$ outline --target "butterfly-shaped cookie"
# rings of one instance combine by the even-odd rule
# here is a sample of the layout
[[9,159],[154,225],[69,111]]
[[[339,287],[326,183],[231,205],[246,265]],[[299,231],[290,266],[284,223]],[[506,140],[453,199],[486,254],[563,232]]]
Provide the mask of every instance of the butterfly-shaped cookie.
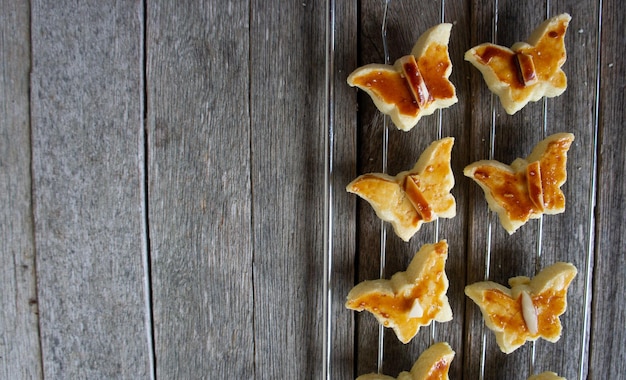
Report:
[[570,133],[558,133],[548,137],[537,144],[529,156],[525,159],[517,158],[510,166],[493,160],[486,160],[478,161],[467,166],[464,170],[465,175],[475,180],[483,189],[490,209],[498,214],[501,224],[510,235],[531,218],[537,218],[544,214],[557,214],[565,211],[565,197],[560,188],[565,182],[567,178],[566,165],[567,153],[574,139],[574,135]]
[[433,221],[439,217],[450,218],[456,216],[456,205],[454,197],[450,192],[454,184],[454,179],[450,164],[451,152],[454,141],[450,136],[432,143],[422,154],[417,162],[411,170],[399,173],[394,177],[380,173],[370,173],[359,176],[346,187],[347,191],[358,195],[369,202],[380,219],[391,223],[396,234],[405,241],[409,240],[420,228],[423,223]]
[[528,378],[528,380],[567,380],[563,377],[559,377],[557,373],[547,371],[536,375],[534,375]]
[[423,352],[413,366],[410,372],[402,371],[397,378],[385,375],[373,373],[360,376],[355,380],[449,380],[448,374],[451,362],[456,354],[446,342],[440,342],[433,345]]
[[452,65],[448,52],[448,44],[452,24],[440,24],[425,32],[418,40],[414,46],[410,55],[398,59],[393,66],[381,64],[369,64],[356,69],[347,79],[348,85],[357,87],[368,93],[379,110],[383,113],[389,115],[398,129],[406,131],[412,129],[423,116],[432,114],[436,109],[448,107],[457,102],[456,92],[453,85],[448,79],[452,70]]
[[571,16],[565,13],[547,20],[532,32],[527,42],[516,42],[511,49],[490,43],[485,43],[472,48],[465,53],[465,59],[471,63],[480,70],[489,89],[498,96],[506,112],[512,115],[531,101],[536,101],[544,97],[555,97],[563,93],[567,86],[567,78],[561,67],[566,59],[566,53],[564,38]]
[[379,323],[386,327],[392,328],[401,342],[407,343],[416,335],[420,327],[428,325],[434,320],[438,322],[446,322],[452,320],[452,313],[446,294],[448,287],[448,281],[445,271],[445,264],[448,254],[448,243],[444,240],[434,244],[426,244],[417,252],[405,272],[396,272],[390,280],[382,279],[364,281],[355,286],[349,293],[345,305],[349,309],[359,311],[367,310],[375,316]]
[[567,288],[577,273],[577,269],[570,263],[558,262],[544,269],[532,279],[522,276],[509,279],[510,289],[491,281],[481,282],[466,286],[465,293],[480,307],[486,326],[494,332],[501,351],[508,354],[520,347],[527,341],[535,341],[540,337],[553,343],[559,340],[562,328],[559,316],[565,312],[567,305]]

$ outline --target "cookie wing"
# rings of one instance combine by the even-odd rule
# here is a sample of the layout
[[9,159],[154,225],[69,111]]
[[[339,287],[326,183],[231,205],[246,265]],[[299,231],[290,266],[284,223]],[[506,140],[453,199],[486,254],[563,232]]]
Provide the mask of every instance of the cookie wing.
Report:
[[[432,221],[438,217],[451,218],[456,215],[456,206],[455,199],[451,192],[455,182],[451,166],[451,153],[454,142],[454,138],[448,137],[434,142],[423,152],[418,161],[408,175],[410,182],[405,185],[405,191],[417,190],[421,194],[429,208],[432,215],[424,214],[425,221]],[[408,196],[416,207],[419,207],[419,202],[416,197]]]
[[421,117],[420,110],[414,99],[410,89],[407,83],[395,66],[379,64],[369,64],[356,69],[349,75],[347,81],[350,86],[359,88],[368,94],[380,112],[389,116],[396,127],[401,130],[408,131],[414,127]]
[[527,329],[522,314],[521,301],[513,298],[510,289],[494,282],[487,281],[476,283],[466,286],[465,293],[480,309],[484,319],[485,325],[495,333],[496,341],[502,352],[507,353],[512,352],[525,343],[528,336]]
[[542,198],[543,202],[543,212],[546,214],[556,214],[564,212],[565,208],[565,197],[560,187],[567,181],[567,170],[566,166],[567,158],[567,153],[574,139],[574,135],[570,133],[559,133],[550,136],[539,143],[527,158],[527,162],[539,162],[541,186],[543,194]]
[[[567,86],[567,79],[562,67],[566,60],[566,49],[564,39],[571,17],[568,13],[563,13],[546,20],[532,32],[527,43],[518,43],[513,45],[512,49],[516,51],[518,55],[531,57],[535,75],[540,89],[536,95],[529,100],[533,101],[538,100],[543,96],[552,97],[557,96],[563,93]],[[543,95],[538,94],[543,91]]]
[[558,262],[545,268],[533,278],[530,284],[530,291],[532,302],[537,314],[538,329],[537,336],[542,338],[551,342],[555,342],[559,340],[561,334],[562,328],[559,316],[565,312],[567,307],[567,291],[570,284],[576,275],[577,271],[576,267],[570,263]]
[[[452,71],[452,63],[449,55],[448,46],[452,25],[449,23],[442,23],[431,28],[424,33],[418,40],[414,46],[411,53],[416,58],[417,69],[424,83],[428,96],[417,100],[420,104],[421,112],[422,116],[429,115],[441,108],[446,108],[454,104],[458,101],[455,88],[453,84],[449,79]],[[406,69],[405,74],[411,74]]]
[[517,172],[510,166],[494,160],[481,160],[467,166],[464,170],[464,175],[472,179],[483,189],[489,208],[493,211],[497,213],[501,224],[509,234],[513,233],[533,216],[537,213],[536,207],[529,196],[525,172]]
[[406,242],[420,229],[422,222],[422,218],[407,197],[401,185],[395,177],[391,177],[380,173],[372,173],[359,176],[346,187],[346,191],[356,194],[368,202],[382,221],[390,222],[396,234]]
[[523,107],[513,99],[515,88],[521,88],[522,86],[517,74],[517,67],[515,62],[516,54],[509,48],[490,43],[483,43],[468,50],[464,56],[465,60],[469,62],[481,72],[489,90],[498,96],[505,110],[509,114],[513,114]]

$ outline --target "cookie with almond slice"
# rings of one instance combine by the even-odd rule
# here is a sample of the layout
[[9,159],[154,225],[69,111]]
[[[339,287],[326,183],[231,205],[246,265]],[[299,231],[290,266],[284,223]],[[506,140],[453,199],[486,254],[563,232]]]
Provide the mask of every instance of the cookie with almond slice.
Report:
[[423,223],[431,222],[439,218],[453,218],[456,214],[456,203],[451,191],[454,185],[454,178],[450,163],[454,138],[446,137],[432,143],[422,154],[411,170],[401,172],[394,176],[383,173],[369,173],[361,175],[347,185],[346,190],[359,196],[369,202],[379,218],[385,221],[390,222],[395,232],[402,240],[407,241],[420,229]]
[[483,189],[489,208],[498,214],[500,222],[508,233],[512,234],[529,220],[534,218],[538,218],[545,214],[550,215],[559,214],[565,211],[565,196],[560,187],[567,181],[567,153],[574,140],[574,135],[570,133],[556,133],[539,142],[526,159],[518,158],[509,165],[493,160],[483,160],[475,162],[465,167],[464,175],[472,179]]
[[448,79],[452,70],[452,65],[448,52],[448,45],[452,24],[442,23],[426,31],[418,40],[412,49],[411,54],[398,59],[393,66],[382,64],[370,64],[357,68],[348,76],[347,81],[350,86],[357,87],[367,93],[372,99],[379,111],[390,116],[397,128],[404,131],[410,131],[422,117],[434,113],[437,109],[446,108],[458,102],[454,85]]
[[538,100],[544,97],[555,97],[560,95],[567,89],[567,79],[562,67],[566,60],[566,51],[564,39],[571,16],[566,13],[562,13],[545,21],[532,32],[527,42],[517,42],[509,48],[490,43],[484,43],[472,48],[465,53],[465,58],[481,72],[489,89],[498,96],[505,111],[512,115],[524,107],[527,103]]
[[494,332],[497,343],[501,351],[508,354],[520,347],[527,341],[533,341],[542,338],[550,342],[557,342],[561,336],[562,326],[559,318],[567,309],[567,289],[577,273],[576,267],[569,263],[557,262],[538,273],[533,279],[523,276],[514,277],[509,280],[510,289],[497,283],[489,281],[475,283],[465,287],[465,294],[478,305],[482,313],[486,326]]
[[448,254],[448,246],[446,240],[433,244],[426,244],[417,252],[406,270],[394,274],[390,280],[382,279],[364,281],[355,286],[349,293],[345,305],[349,309],[359,311],[366,310],[373,314],[380,324],[393,330],[400,341],[407,344],[418,332],[421,326],[428,326],[432,321],[445,322],[452,320],[452,313],[447,297],[448,281],[445,271],[445,265]]

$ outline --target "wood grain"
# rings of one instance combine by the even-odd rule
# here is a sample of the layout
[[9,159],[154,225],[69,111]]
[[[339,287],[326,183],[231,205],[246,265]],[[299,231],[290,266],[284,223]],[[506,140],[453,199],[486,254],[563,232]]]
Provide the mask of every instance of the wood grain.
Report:
[[358,1],[335,1],[335,20],[347,20],[337,23],[334,33],[335,53],[333,60],[333,98],[332,113],[334,126],[332,158],[334,162],[332,176],[332,216],[333,233],[331,290],[333,295],[331,305],[332,334],[331,357],[331,378],[351,379],[357,376],[354,372],[355,348],[354,334],[346,334],[345,331],[354,331],[354,314],[344,307],[347,294],[355,283],[356,234],[356,201],[353,196],[345,191],[345,186],[356,176],[357,164],[357,100],[356,91],[348,86],[346,80],[347,75],[357,64],[357,47],[354,43],[358,35]]
[[35,269],[35,250],[33,238],[33,222],[31,190],[31,156],[29,111],[30,31],[28,24],[30,10],[29,4],[0,1],[0,84],[0,205],[0,267],[2,271],[0,277],[0,367],[0,378],[8,379],[15,378],[41,378],[42,374],[37,312],[38,312]]
[[[323,361],[321,348],[324,342],[322,297],[323,259],[324,154],[325,70],[325,3],[318,2],[252,1],[251,6],[250,60],[255,63],[251,68],[250,82],[252,123],[251,134],[253,223],[255,311],[254,315],[256,375],[260,378],[292,378],[319,373]],[[342,341],[349,341],[350,337],[342,336]]]
[[626,210],[623,203],[626,194],[625,163],[626,140],[623,136],[623,127],[626,121],[624,109],[626,102],[624,91],[626,87],[626,69],[623,62],[622,47],[626,42],[623,4],[617,1],[607,1],[602,4],[602,26],[600,42],[600,62],[599,70],[600,78],[599,109],[599,151],[596,216],[594,270],[591,341],[589,367],[589,378],[597,379],[622,377],[626,372],[626,363],[615,356],[616,352],[624,352],[626,338],[623,327],[626,322],[626,310],[622,305],[626,299],[626,291],[623,285],[623,272],[626,267],[623,245],[626,234]]
[[253,286],[253,252],[250,165],[250,132],[248,26],[248,4],[242,3],[219,7],[200,1],[179,4],[169,1],[157,1],[150,4],[147,16],[147,56],[149,216],[156,365],[156,375],[160,378],[253,378],[255,373],[254,308],[256,292]]
[[143,24],[142,3],[138,1],[117,3],[85,2],[78,3],[33,1],[32,6],[32,65],[31,88],[34,224],[37,256],[36,261],[43,371],[47,378],[148,378],[151,371],[145,271],[143,168],[143,97],[142,84]]

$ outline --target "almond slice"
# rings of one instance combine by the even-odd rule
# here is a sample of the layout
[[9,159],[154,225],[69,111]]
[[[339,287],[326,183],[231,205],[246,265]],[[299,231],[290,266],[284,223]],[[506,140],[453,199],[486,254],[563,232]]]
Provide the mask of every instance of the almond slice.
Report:
[[413,303],[412,307],[409,313],[409,318],[419,318],[423,316],[424,311],[418,299],[415,299]]
[[531,163],[527,165],[526,173],[528,188],[528,193],[531,200],[537,209],[538,212],[544,212],[544,207],[543,192],[541,172],[541,166],[539,160]]
[[538,82],[538,79],[532,55],[520,52],[517,52],[516,54],[521,80],[525,86],[529,86],[534,84]]
[[523,318],[528,329],[531,334],[535,335],[538,331],[538,323],[537,312],[533,304],[532,300],[530,296],[526,291],[522,291],[521,294],[522,312]]
[[407,81],[414,99],[420,108],[424,108],[431,98],[430,94],[423,77],[420,72],[414,56],[410,55],[399,59],[402,69],[402,73]]
[[434,220],[435,216],[432,209],[424,195],[419,188],[419,175],[408,175],[405,180],[404,189],[408,199],[424,221],[427,222]]

